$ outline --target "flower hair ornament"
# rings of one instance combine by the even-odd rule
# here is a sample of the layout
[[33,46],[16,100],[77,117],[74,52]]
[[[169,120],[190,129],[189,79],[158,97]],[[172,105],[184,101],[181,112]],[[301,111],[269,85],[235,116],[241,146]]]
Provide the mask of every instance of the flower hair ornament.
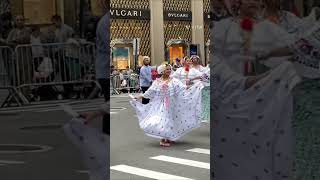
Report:
[[164,73],[164,72],[169,65],[171,69],[172,68],[170,64],[163,64],[159,66],[158,66],[157,70],[158,74],[163,75]]

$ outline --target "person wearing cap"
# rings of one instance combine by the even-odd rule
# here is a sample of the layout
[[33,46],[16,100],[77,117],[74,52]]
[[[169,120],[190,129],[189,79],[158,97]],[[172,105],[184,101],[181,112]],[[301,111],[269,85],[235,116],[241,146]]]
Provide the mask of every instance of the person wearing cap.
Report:
[[[150,64],[150,57],[146,56],[144,56],[143,59],[143,65],[140,70],[140,86],[143,93],[144,93],[148,90],[152,83],[152,74]],[[149,103],[149,99],[143,98],[142,101],[143,104],[147,104]]]
[[[153,82],[151,86],[144,94],[134,98],[130,103],[136,111],[139,122],[140,128],[144,130],[145,134],[152,137],[160,139],[160,146],[168,147],[183,136],[192,130],[201,126],[201,121],[200,117],[201,109],[201,90],[203,86],[202,82],[197,83],[192,86],[188,87],[179,80],[175,78],[170,77],[173,68],[169,64],[159,65],[157,70],[160,76],[157,80]],[[152,99],[149,104],[144,104],[137,101],[144,98]]]

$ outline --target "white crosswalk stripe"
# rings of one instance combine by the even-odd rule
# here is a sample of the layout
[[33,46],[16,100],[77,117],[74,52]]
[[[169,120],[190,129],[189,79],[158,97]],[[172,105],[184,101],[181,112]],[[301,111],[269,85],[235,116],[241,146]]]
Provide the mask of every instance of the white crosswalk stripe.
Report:
[[25,162],[21,161],[14,161],[4,160],[0,160],[0,166],[14,165],[18,165],[25,164]]
[[[192,180],[195,178],[193,177],[185,177],[178,175],[174,175],[170,173],[153,171],[154,170],[150,170],[150,166],[146,168],[140,167],[136,167],[124,164],[120,164],[122,165],[118,165],[112,166],[110,168],[111,170],[135,176],[138,176],[146,178],[162,180],[181,180],[179,179],[188,180]],[[156,161],[155,162],[156,165],[159,160],[160,163],[160,161],[167,164],[167,166],[174,165],[179,165],[188,167],[193,168],[199,168],[205,170],[210,170],[210,163],[186,159],[182,158],[163,155],[158,156],[151,157],[148,159]],[[201,156],[208,157],[208,161],[210,159],[208,155],[210,155],[210,149],[195,148],[193,149],[185,150],[188,152],[201,155]],[[209,173],[208,176],[209,178]]]
[[189,178],[178,176],[172,175],[155,171],[139,168],[134,167],[125,165],[116,165],[118,166],[113,166],[109,169],[114,170],[115,170],[131,174],[143,177],[160,180],[194,180]]
[[193,152],[197,153],[206,154],[210,155],[210,149],[206,149],[197,148],[193,149],[187,150],[189,152]]
[[24,162],[20,161],[12,161],[4,160],[0,160],[0,164],[24,164]]
[[149,158],[152,159],[162,161],[173,163],[179,164],[182,165],[190,166],[200,168],[206,169],[210,169],[210,165],[211,164],[202,162],[191,160],[185,159],[172,157],[168,156],[161,155],[159,156]]

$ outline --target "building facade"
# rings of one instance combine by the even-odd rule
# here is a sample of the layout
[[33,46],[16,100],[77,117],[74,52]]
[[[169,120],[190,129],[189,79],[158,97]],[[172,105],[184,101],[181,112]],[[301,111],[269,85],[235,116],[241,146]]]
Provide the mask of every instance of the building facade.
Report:
[[[138,0],[134,1],[122,0],[111,0],[111,9],[110,13],[112,18],[111,25],[111,46],[113,54],[112,59],[112,64],[119,69],[123,69],[128,66],[132,68],[141,65],[142,56],[150,56],[153,65],[159,65],[165,61],[172,63],[177,58],[182,58],[187,55],[194,54],[200,55],[205,65],[206,59],[206,47],[209,37],[209,24],[208,17],[210,4],[210,0]],[[193,44],[195,46],[189,46]],[[194,47],[193,49],[189,47]]]

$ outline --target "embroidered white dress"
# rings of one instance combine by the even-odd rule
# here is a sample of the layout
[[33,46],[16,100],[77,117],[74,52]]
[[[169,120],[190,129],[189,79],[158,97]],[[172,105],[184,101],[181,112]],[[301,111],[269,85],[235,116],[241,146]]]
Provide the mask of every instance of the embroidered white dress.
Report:
[[171,76],[171,78],[175,78],[180,80],[183,84],[187,84],[186,83],[187,72],[185,71],[185,67],[181,67],[177,69]]
[[72,142],[72,143],[78,147],[81,153],[83,160],[89,171],[90,180],[104,180],[109,178],[110,174],[109,169],[108,171],[107,166],[110,160],[109,153],[107,153],[110,146],[110,137],[104,134],[98,130],[94,128],[84,124],[84,119],[73,119],[65,124],[63,128],[67,136]]
[[136,111],[141,129],[143,129],[146,135],[156,138],[167,139],[173,141],[177,140],[193,129],[200,127],[201,123],[201,91],[204,85],[200,82],[196,83],[188,89],[186,89],[186,85],[177,79],[173,78],[167,84],[159,79],[155,81],[149,89],[144,93],[144,97],[149,98],[150,100],[149,104],[142,104],[134,99],[130,102],[132,106]]
[[212,92],[212,107],[213,119],[211,145],[213,149],[213,159],[214,175],[216,179],[223,180],[240,179],[281,180],[285,177],[290,178],[292,176],[293,148],[293,138],[291,125],[292,105],[292,98],[290,91],[300,80],[295,71],[291,63],[285,62],[273,70],[265,78],[261,80],[249,89],[245,90],[245,77],[235,72],[219,58],[215,57],[215,63],[211,65],[212,83],[215,85],[211,88]]
[[[214,28],[212,28],[212,32],[213,52],[217,55],[223,58],[227,65],[235,72],[240,74],[244,74],[244,51],[243,46],[244,40],[242,36],[242,32],[239,21],[233,18],[229,18],[215,23]],[[251,41],[251,46],[250,53],[253,55],[262,52],[272,50],[276,48],[282,47],[292,41],[291,37],[287,36],[287,32],[283,30],[277,30],[280,28],[273,28],[277,25],[265,20],[256,24],[253,29]],[[279,60],[279,58],[274,58],[270,60]]]
[[210,68],[208,65],[205,69],[203,74],[202,75],[202,82],[204,86],[203,90],[202,91],[202,121],[205,122],[209,123],[210,121]]

